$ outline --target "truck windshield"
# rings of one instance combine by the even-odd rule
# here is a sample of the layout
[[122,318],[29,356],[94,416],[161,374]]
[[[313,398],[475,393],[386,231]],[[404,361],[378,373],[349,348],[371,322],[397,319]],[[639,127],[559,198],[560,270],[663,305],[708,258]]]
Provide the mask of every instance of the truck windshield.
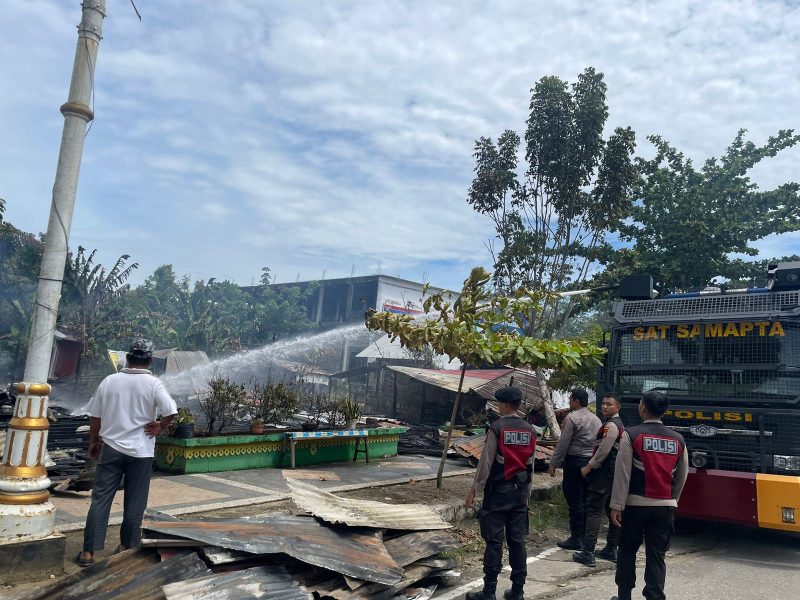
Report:
[[623,394],[637,395],[650,389],[657,389],[672,395],[699,398],[736,398],[744,400],[791,399],[800,396],[800,328],[797,323],[782,321],[738,321],[691,324],[661,324],[619,328],[616,333],[616,345],[610,366],[617,379],[617,389]]

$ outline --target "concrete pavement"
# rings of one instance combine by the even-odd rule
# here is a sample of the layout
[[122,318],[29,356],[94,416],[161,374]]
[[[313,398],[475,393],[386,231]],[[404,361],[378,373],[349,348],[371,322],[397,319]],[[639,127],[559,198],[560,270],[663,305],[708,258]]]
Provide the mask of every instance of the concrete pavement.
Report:
[[[800,597],[800,537],[775,532],[709,524],[675,536],[667,561],[668,569],[666,590],[667,598],[681,600],[788,600]],[[589,600],[607,600],[616,593],[614,564],[598,560],[598,568],[592,569],[573,562],[570,553],[554,546],[529,558],[528,578],[525,592],[528,599]],[[481,588],[479,573],[471,573],[459,587],[439,590],[433,597],[437,600],[461,600],[468,590]],[[633,598],[640,597],[643,581],[644,555],[642,551],[637,562],[637,585]],[[510,586],[507,570],[498,585],[498,599]]]
[[[342,462],[295,469],[262,469],[170,476],[157,473],[151,481],[148,509],[163,512],[175,516],[257,504],[265,504],[290,499],[285,477],[309,481],[330,492],[340,492],[369,487],[392,485],[435,478],[440,459],[426,456],[396,456],[383,459],[372,459],[369,464],[362,462]],[[91,492],[66,492],[53,494],[51,500],[56,507],[56,529],[62,533],[82,529],[90,503]],[[459,461],[447,461],[444,476],[452,476],[473,473],[474,469]],[[110,525],[121,523],[124,492],[120,491],[116,495],[112,508]]]

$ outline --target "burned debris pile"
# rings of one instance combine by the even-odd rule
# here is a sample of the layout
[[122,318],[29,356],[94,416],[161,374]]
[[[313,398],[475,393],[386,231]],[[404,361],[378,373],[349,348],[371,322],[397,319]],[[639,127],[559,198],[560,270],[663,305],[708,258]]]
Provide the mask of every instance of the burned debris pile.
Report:
[[406,431],[399,436],[398,445],[398,454],[403,455],[424,455],[437,457],[441,456],[443,449],[443,445],[437,428],[418,425],[411,425]]
[[295,515],[275,513],[243,518],[180,519],[159,513],[148,513],[143,524],[142,549],[119,553],[29,596],[26,600],[43,600],[96,598],[194,600],[212,597],[216,600],[257,598],[354,600],[359,599],[427,599],[442,579],[456,576],[454,559],[440,555],[461,545],[446,529],[450,527],[431,507],[423,505],[397,505],[338,497],[304,482],[288,480],[294,502],[303,513]]

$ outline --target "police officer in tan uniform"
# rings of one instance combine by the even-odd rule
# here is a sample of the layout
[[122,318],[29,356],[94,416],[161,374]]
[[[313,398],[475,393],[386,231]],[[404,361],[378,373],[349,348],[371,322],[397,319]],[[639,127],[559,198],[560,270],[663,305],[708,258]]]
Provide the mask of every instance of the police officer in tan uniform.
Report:
[[550,462],[550,476],[554,477],[557,469],[563,466],[564,471],[562,486],[569,510],[570,537],[556,543],[559,547],[570,550],[582,550],[586,524],[586,500],[588,483],[581,471],[589,462],[595,450],[597,434],[601,427],[601,420],[588,409],[588,392],[583,389],[573,389],[570,395],[569,402],[570,411],[563,423],[561,435]]
[[[588,566],[596,566],[595,556],[616,563],[618,533],[620,529],[610,520],[610,508],[609,504],[614,475],[614,467],[624,429],[623,422],[619,416],[620,404],[616,394],[606,394],[602,399],[601,405],[604,422],[597,435],[597,445],[594,454],[587,465],[580,470],[587,480],[586,528],[582,551],[573,554],[573,560]],[[609,520],[609,527],[604,548],[595,554],[595,549],[602,519],[605,514]]]

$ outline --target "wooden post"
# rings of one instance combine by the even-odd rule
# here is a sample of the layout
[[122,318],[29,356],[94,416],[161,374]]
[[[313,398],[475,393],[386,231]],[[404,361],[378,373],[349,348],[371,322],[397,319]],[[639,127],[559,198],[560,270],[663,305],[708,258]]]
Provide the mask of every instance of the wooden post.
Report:
[[437,489],[441,488],[443,473],[448,450],[449,449],[457,415],[459,410],[462,391],[466,368],[466,362],[462,366],[462,367],[458,389],[451,417],[450,424],[439,467],[437,475]]

